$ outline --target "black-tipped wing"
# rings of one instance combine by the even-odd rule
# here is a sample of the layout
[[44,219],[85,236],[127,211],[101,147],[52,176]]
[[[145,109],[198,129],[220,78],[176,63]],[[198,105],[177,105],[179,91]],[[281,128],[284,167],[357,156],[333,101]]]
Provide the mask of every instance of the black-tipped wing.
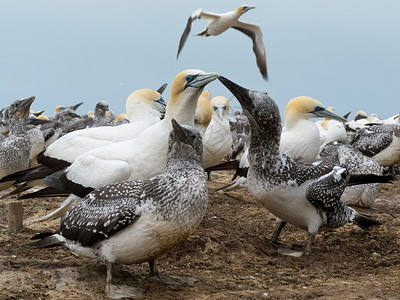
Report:
[[177,59],[183,47],[190,32],[192,26],[195,20],[200,17],[201,13],[202,13],[202,9],[197,9],[188,19],[187,24],[183,33],[181,36],[179,44],[179,46],[177,54]]
[[112,184],[96,190],[89,194],[77,205],[68,213],[63,216],[60,227],[60,234],[69,240],[77,242],[84,246],[90,246],[97,242],[105,239],[120,231],[136,221],[141,216],[137,209],[141,202],[143,183],[142,181],[125,181],[120,183]]
[[245,22],[237,21],[235,26],[231,27],[240,31],[248,36],[252,39],[253,43],[253,50],[255,54],[258,67],[264,79],[268,80],[267,66],[266,55],[261,29],[259,25]]

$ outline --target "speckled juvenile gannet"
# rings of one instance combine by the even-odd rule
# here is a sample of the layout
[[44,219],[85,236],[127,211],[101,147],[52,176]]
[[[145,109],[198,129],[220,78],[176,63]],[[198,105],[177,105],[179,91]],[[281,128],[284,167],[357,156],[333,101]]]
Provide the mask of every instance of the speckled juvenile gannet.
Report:
[[346,169],[330,164],[322,163],[315,165],[296,162],[292,159],[279,151],[281,127],[281,120],[277,104],[265,93],[246,89],[221,76],[220,81],[233,93],[241,104],[250,122],[251,128],[251,138],[249,153],[248,190],[253,196],[272,213],[279,218],[279,224],[272,237],[272,241],[277,241],[280,233],[286,222],[308,231],[309,235],[309,240],[306,251],[310,252],[314,237],[320,228],[337,228],[351,221],[364,229],[380,223],[375,220],[357,212],[340,201],[340,197],[349,179],[349,173]]
[[181,37],[177,54],[178,57],[182,49],[191,29],[193,22],[197,19],[204,19],[210,22],[207,26],[205,30],[198,34],[198,36],[216,36],[224,32],[230,28],[233,28],[240,31],[250,37],[253,42],[253,50],[255,54],[257,62],[257,65],[264,79],[268,80],[266,57],[263,38],[260,26],[253,23],[243,22],[238,20],[242,15],[251,9],[256,8],[246,5],[242,5],[234,11],[227,12],[222,14],[218,14],[206,12],[201,9],[196,10],[189,18],[185,29]]
[[129,179],[132,180],[146,178],[162,173],[165,168],[165,164],[168,141],[168,135],[171,128],[171,119],[174,118],[181,124],[188,125],[194,127],[194,118],[198,99],[204,88],[208,83],[216,79],[218,75],[215,73],[206,73],[200,70],[191,69],[180,72],[175,78],[172,85],[169,100],[167,104],[166,114],[164,119],[143,131],[141,134],[134,139],[124,142],[116,143],[89,151],[79,156],[72,165],[68,168],[64,178],[66,187],[73,193],[79,196],[84,196],[92,189],[111,183]]
[[[30,98],[16,100],[11,105],[7,107],[7,116],[9,124],[9,136],[2,141],[0,145],[0,179],[9,174],[28,168],[31,162],[30,158],[33,142],[34,142],[30,136],[30,132],[26,127],[29,114],[30,106],[36,98],[34,97],[28,97]],[[0,188],[7,188],[9,184],[5,187],[3,183]],[[43,146],[44,144],[44,140],[42,135]]]
[[223,158],[231,153],[232,141],[232,136],[230,130],[230,125],[228,116],[229,112],[229,102],[224,96],[217,96],[212,99],[211,102],[213,109],[212,118],[203,138],[203,167],[207,168],[218,164]]
[[195,129],[188,126],[181,126],[172,118],[172,126],[173,130],[169,135],[169,142],[165,173],[145,180],[127,181],[112,184],[96,190],[87,195],[74,209],[63,216],[59,229],[55,233],[29,245],[41,247],[62,243],[74,252],[87,257],[95,258],[106,263],[107,267],[107,291],[111,283],[112,275],[111,271],[113,263],[124,264],[135,264],[149,261],[150,269],[150,276],[159,276],[155,261],[159,256],[170,251],[185,240],[199,225],[206,212],[208,201],[208,191],[204,171],[201,166],[202,158],[202,145],[200,133]]

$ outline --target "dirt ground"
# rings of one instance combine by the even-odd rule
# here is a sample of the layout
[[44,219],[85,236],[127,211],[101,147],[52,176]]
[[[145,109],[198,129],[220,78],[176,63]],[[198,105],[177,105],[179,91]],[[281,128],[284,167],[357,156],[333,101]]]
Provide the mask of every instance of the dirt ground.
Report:
[[[379,219],[383,224],[365,232],[351,223],[339,229],[318,234],[311,254],[295,257],[280,254],[280,248],[302,251],[307,243],[307,233],[290,225],[286,226],[280,237],[286,245],[276,245],[268,241],[274,227],[275,217],[254,201],[247,191],[242,190],[228,193],[216,192],[215,189],[229,182],[231,175],[226,172],[215,172],[209,186],[209,208],[206,216],[194,235],[173,251],[158,260],[160,273],[172,275],[187,275],[200,279],[193,285],[182,286],[148,282],[144,280],[148,272],[148,264],[114,267],[113,281],[143,289],[141,299],[400,299],[400,180],[383,186],[373,209],[356,209]],[[58,221],[43,223],[28,223],[59,205],[63,198],[50,198],[27,200],[23,201],[25,229],[14,235],[7,235],[7,203],[16,198],[0,199],[0,299],[104,299],[105,265],[94,260],[80,257],[63,247],[44,249],[32,249],[24,246],[35,233],[56,229]]]

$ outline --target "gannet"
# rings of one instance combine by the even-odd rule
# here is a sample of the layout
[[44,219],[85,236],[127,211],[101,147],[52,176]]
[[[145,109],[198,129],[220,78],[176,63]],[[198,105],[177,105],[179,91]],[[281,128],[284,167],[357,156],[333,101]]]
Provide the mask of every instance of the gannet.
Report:
[[265,93],[246,89],[221,76],[220,80],[235,96],[241,104],[244,111],[249,119],[251,127],[251,140],[249,150],[248,190],[254,197],[272,213],[279,218],[277,227],[272,236],[272,241],[278,241],[279,234],[287,222],[309,232],[309,240],[305,251],[310,252],[315,235],[322,228],[337,228],[349,222],[353,222],[362,228],[367,228],[380,223],[371,217],[361,214],[341,202],[340,197],[349,179],[349,172],[344,168],[328,163],[322,163],[314,165],[297,162],[279,151],[281,127],[281,120],[277,104]]
[[213,112],[211,121],[204,135],[203,142],[203,167],[207,168],[218,164],[223,158],[231,153],[232,141],[232,137],[230,129],[230,125],[228,116],[229,112],[229,102],[224,96],[216,96],[211,101]]
[[105,186],[90,193],[73,209],[64,215],[56,232],[28,246],[45,247],[62,243],[71,250],[83,256],[94,258],[106,263],[107,269],[106,292],[110,291],[113,264],[134,264],[149,262],[150,270],[150,277],[159,276],[155,261],[160,256],[168,252],[184,241],[199,225],[206,212],[208,201],[208,191],[204,172],[201,166],[202,158],[202,145],[200,133],[195,129],[185,125],[181,126],[172,118],[172,131],[169,135],[169,141],[165,172],[149,179],[133,181],[125,181]]
[[[7,107],[7,116],[9,123],[9,136],[2,141],[0,145],[0,179],[15,172],[26,169],[30,166],[31,161],[30,156],[34,140],[31,138],[30,133],[31,130],[27,130],[26,126],[27,124],[30,106],[36,98],[34,97],[28,97],[30,98],[16,100],[11,105]],[[7,188],[9,184],[6,186],[2,183],[1,188]]]
[[313,121],[309,120],[309,118],[320,117],[324,117],[338,120],[344,122],[347,120],[339,116],[328,110],[318,101],[312,98],[302,96],[291,99],[288,103],[285,110],[285,125],[281,134],[280,151],[297,161],[301,162],[310,163],[314,161],[317,157],[319,152],[321,143],[320,134],[318,128]]
[[[321,152],[319,156],[324,157],[332,155],[336,155],[340,166],[344,167],[352,174],[367,174],[382,175],[382,168],[372,159],[364,155],[357,149],[339,140],[340,141],[333,141],[327,144]],[[347,205],[354,205],[362,207],[372,207],[374,202],[378,196],[380,185],[379,183],[370,183],[366,184],[347,186],[341,196],[340,200]]]
[[362,128],[364,128],[366,124],[370,123],[367,118],[368,118],[366,112],[361,110],[362,111],[358,111],[354,119],[355,120],[350,121],[347,123],[347,127],[351,129],[349,130],[356,130]]
[[199,131],[203,138],[203,146],[204,144],[204,135],[211,121],[212,117],[213,110],[211,102],[210,103],[211,97],[211,93],[208,91],[204,91],[200,96],[198,100],[198,103],[195,112],[195,121],[194,119],[195,128]]
[[257,65],[264,79],[268,80],[265,49],[261,29],[259,25],[238,20],[242,15],[251,9],[256,8],[246,5],[242,5],[234,11],[227,12],[222,14],[217,14],[203,11],[201,8],[195,11],[189,18],[185,29],[181,37],[177,54],[178,57],[182,49],[191,29],[192,25],[196,19],[204,19],[210,21],[205,30],[197,34],[199,36],[216,36],[231,28],[238,30],[250,37],[253,42],[253,50],[255,54],[257,62]]

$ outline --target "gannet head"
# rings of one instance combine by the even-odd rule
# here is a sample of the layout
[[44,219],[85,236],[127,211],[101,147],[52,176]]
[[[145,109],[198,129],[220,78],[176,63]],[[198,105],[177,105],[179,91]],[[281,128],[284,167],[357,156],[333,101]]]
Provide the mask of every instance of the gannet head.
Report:
[[38,117],[39,119],[44,120],[48,120],[49,119],[46,115],[42,114],[41,113]]
[[131,123],[138,119],[140,119],[143,115],[153,111],[163,114],[165,113],[166,104],[162,97],[160,93],[150,89],[139,89],[130,94],[127,99],[126,104],[126,110],[127,118]]
[[87,114],[88,117],[90,118],[94,118],[94,112],[92,111],[88,111]]
[[16,120],[20,119],[21,120],[25,120],[28,118],[30,111],[30,107],[33,102],[35,99],[34,95],[32,97],[20,99],[15,100],[12,104],[8,106],[7,110],[8,116],[11,120]]
[[367,119],[367,115],[366,112],[361,110],[362,111],[358,111],[355,117],[354,121],[356,121],[362,119]]
[[205,73],[204,71],[193,69],[189,69],[181,72],[176,76],[171,86],[171,91],[167,106],[165,119],[167,119],[169,123],[173,117],[181,124],[186,124],[194,127],[194,117],[198,99],[204,88],[208,83],[214,80],[219,76],[215,73]]
[[252,9],[256,8],[251,6],[246,5],[242,5],[240,6],[236,9],[236,13],[239,13],[241,15]]
[[194,123],[196,130],[197,128],[203,137],[205,135],[204,134],[210,122],[211,122],[213,110],[211,102],[210,103],[211,93],[208,91],[204,91],[200,96],[198,102],[195,113],[195,118]]
[[229,103],[227,99],[225,97],[221,96],[217,96],[212,99],[211,104],[212,104],[214,113],[222,120],[223,118],[223,116],[227,116],[229,112]]
[[332,119],[335,119],[339,121],[345,122],[347,121],[343,117],[339,116],[328,110],[318,101],[310,97],[300,96],[301,97],[296,97],[290,100],[285,110],[285,125],[291,127],[297,120],[302,119],[307,119],[315,117],[324,117]]
[[95,112],[101,111],[105,113],[105,112],[109,111],[109,107],[108,103],[104,101],[101,101],[97,103],[95,107]]
[[114,121],[114,123],[115,123],[121,120],[126,119],[127,119],[127,114],[125,113],[120,113],[122,114],[118,115]]
[[178,159],[186,162],[195,160],[200,166],[202,162],[202,155],[203,151],[202,138],[200,132],[196,129],[190,126],[186,125],[180,125],[174,118],[171,120],[172,128],[169,138],[168,156],[167,161],[171,159]]
[[248,118],[250,123],[259,127],[267,127],[273,124],[280,124],[281,120],[278,106],[276,104],[268,95],[266,92],[261,92],[244,88],[226,78],[222,76],[219,76],[219,80],[228,88],[237,99],[241,105],[245,114]]

